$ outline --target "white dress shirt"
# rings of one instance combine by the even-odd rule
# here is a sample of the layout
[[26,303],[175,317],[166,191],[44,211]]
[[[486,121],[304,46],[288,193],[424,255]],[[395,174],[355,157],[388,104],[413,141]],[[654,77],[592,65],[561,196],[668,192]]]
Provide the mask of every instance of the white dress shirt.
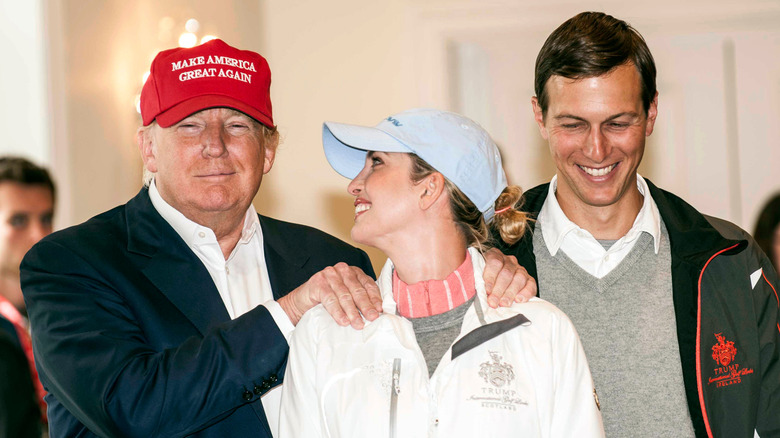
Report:
[[654,253],[658,254],[661,235],[661,222],[659,210],[649,193],[649,189],[644,179],[637,173],[637,186],[644,199],[643,204],[630,230],[607,249],[588,232],[569,220],[561,208],[555,195],[557,187],[557,174],[550,182],[548,195],[540,211],[537,221],[541,227],[544,240],[551,255],[555,256],[558,250],[562,250],[573,262],[590,274],[597,278],[602,278],[618,265],[632,249],[642,232],[648,233],[654,238]]
[[[149,186],[149,194],[154,207],[167,223],[169,223],[203,264],[209,273],[231,318],[235,319],[259,305],[265,306],[288,342],[294,328],[289,318],[278,303],[274,300],[265,260],[262,230],[255,208],[251,203],[246,213],[241,236],[236,246],[226,261],[213,231],[188,219],[161,197],[154,181]],[[281,397],[281,384],[264,395],[262,399],[264,409],[272,431],[277,430]]]

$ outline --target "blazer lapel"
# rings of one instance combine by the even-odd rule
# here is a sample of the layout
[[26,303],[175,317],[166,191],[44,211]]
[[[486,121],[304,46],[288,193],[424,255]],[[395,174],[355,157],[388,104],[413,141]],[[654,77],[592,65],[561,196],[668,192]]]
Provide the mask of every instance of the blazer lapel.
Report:
[[148,194],[148,189],[144,188],[140,193],[127,204],[127,219],[128,251],[139,255],[147,259],[141,270],[157,289],[183,313],[202,334],[213,326],[229,320],[229,315],[211,277],[203,264],[168,223],[159,214],[153,206]]
[[307,251],[299,246],[299,242],[291,240],[282,223],[258,214],[263,234],[264,252],[269,277],[274,298],[277,300],[291,291],[307,280],[314,273],[308,273],[304,267],[309,258]]

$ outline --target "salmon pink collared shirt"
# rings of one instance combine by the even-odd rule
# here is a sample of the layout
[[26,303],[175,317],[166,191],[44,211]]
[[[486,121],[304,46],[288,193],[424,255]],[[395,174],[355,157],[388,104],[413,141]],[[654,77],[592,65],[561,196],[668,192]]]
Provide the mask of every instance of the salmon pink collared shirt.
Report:
[[453,309],[463,304],[472,298],[476,293],[471,257],[467,251],[466,257],[462,264],[444,280],[428,280],[408,285],[399,278],[395,269],[393,273],[393,297],[397,304],[398,313],[402,316],[408,318],[415,318],[426,317],[443,313]]

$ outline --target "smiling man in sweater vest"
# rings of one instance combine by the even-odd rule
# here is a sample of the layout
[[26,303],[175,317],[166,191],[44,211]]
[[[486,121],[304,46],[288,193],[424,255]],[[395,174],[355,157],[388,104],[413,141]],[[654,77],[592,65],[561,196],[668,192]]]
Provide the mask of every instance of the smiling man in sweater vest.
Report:
[[607,437],[709,436],[726,437],[780,436],[780,326],[778,322],[777,275],[767,258],[744,231],[725,221],[702,215],[687,203],[637,174],[647,138],[652,133],[658,112],[655,63],[643,38],[625,22],[601,13],[586,12],[569,19],[550,35],[537,56],[533,112],[543,138],[548,141],[558,172],[551,182],[527,191],[524,207],[536,217],[535,230],[503,251],[515,255],[538,281],[540,296],[561,308],[572,319],[582,339],[600,400]]

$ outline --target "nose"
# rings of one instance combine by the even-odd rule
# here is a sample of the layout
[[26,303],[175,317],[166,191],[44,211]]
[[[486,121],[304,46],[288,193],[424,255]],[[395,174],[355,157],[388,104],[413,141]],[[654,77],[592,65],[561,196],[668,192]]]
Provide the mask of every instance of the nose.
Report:
[[216,158],[226,153],[225,133],[221,126],[214,124],[209,124],[204,131],[202,135],[203,153],[203,157],[209,157]]
[[609,155],[609,141],[600,129],[592,129],[588,136],[585,151],[585,155],[595,163],[599,163],[605,160]]
[[367,169],[365,166],[364,168],[350,183],[347,188],[348,193],[354,196],[358,196],[363,191]]

